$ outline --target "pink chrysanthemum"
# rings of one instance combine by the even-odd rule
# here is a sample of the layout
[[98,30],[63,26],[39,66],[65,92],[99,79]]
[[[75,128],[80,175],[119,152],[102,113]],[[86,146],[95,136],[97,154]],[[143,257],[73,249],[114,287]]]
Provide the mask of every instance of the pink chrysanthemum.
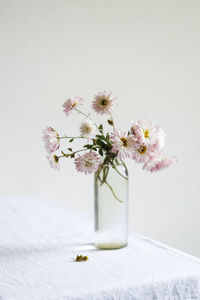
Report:
[[66,100],[63,105],[64,111],[67,116],[74,110],[80,106],[81,104],[82,106],[83,100],[83,99],[77,96],[73,96],[72,98]]
[[77,159],[76,157],[75,160],[75,165],[78,172],[82,172],[86,174],[90,174],[95,172],[97,171],[99,166],[101,162],[100,156],[95,152],[91,151],[82,155],[78,155]]
[[51,127],[46,127],[46,128],[43,132],[42,140],[44,141],[45,147],[48,153],[50,153],[54,152],[59,149],[60,145],[60,141],[58,133]]
[[144,169],[151,172],[155,172],[163,169],[167,167],[173,166],[177,163],[177,159],[175,158],[169,158],[171,159],[166,158],[161,155],[157,155],[144,164],[143,169]]
[[134,149],[132,157],[136,162],[140,163],[144,163],[148,161],[149,161],[150,157],[152,157],[152,154],[153,156],[155,152],[155,148],[154,146],[150,146],[143,144],[142,144],[135,142],[134,147]]
[[133,134],[135,139],[141,144],[146,145],[146,146],[155,144],[157,137],[157,132],[156,127],[154,127],[152,123],[148,120],[144,119],[145,120],[139,120],[132,124],[131,129],[132,134]]
[[52,155],[47,156],[47,158],[49,162],[50,166],[56,170],[60,170],[59,157],[54,154],[50,154]]
[[113,134],[110,135],[110,138],[113,145],[112,150],[112,152],[117,154],[117,156],[123,159],[123,158],[127,158],[132,156],[134,148],[134,143],[135,143],[132,137],[128,135],[128,133],[118,130],[115,129]]
[[101,92],[94,96],[94,99],[92,105],[93,108],[96,113],[99,114],[104,115],[102,114],[107,114],[111,113],[116,103],[117,96],[116,98],[112,92],[103,91],[105,92]]

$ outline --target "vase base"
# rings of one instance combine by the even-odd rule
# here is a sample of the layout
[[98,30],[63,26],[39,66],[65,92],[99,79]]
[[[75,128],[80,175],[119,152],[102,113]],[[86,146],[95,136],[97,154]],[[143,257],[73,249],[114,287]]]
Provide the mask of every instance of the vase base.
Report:
[[95,247],[99,249],[106,250],[110,250],[123,248],[127,246],[129,244],[127,243],[98,243],[94,244]]

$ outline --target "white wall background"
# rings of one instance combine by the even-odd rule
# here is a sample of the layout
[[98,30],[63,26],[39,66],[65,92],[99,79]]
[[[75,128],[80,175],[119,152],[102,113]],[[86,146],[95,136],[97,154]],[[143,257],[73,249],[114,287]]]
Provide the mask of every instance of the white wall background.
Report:
[[120,126],[127,127],[132,119],[146,116],[164,128],[168,134],[166,152],[169,156],[176,155],[180,163],[174,168],[166,170],[158,174],[145,173],[141,168],[132,162],[128,162],[130,177],[130,228],[138,232],[200,257],[200,213],[199,170],[200,164],[199,151],[200,147],[199,128],[200,92],[199,88],[200,78],[200,2],[196,0],[137,0],[33,0],[0,0],[0,74],[1,78],[0,97],[1,164],[0,169],[0,196],[31,196],[49,199],[62,205],[64,209],[81,211],[87,216],[92,216],[93,208],[93,177],[75,173],[72,161],[64,161],[61,172],[57,173],[49,167],[41,140],[41,131],[47,124],[66,134],[79,132],[77,128],[81,120],[78,116],[66,118],[62,111],[62,104],[66,98],[75,94],[87,99],[85,110],[90,108],[92,97],[96,92],[106,88],[114,91],[119,97],[119,104],[115,112],[115,116]]

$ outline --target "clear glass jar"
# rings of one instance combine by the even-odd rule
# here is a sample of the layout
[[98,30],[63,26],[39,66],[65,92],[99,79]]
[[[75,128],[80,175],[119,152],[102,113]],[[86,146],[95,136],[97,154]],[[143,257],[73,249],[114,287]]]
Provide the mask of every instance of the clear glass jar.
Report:
[[102,167],[95,173],[94,182],[94,197],[95,219],[95,247],[102,249],[115,249],[125,247],[128,243],[128,172],[126,166],[123,162],[118,160],[114,160],[112,166],[110,163]]

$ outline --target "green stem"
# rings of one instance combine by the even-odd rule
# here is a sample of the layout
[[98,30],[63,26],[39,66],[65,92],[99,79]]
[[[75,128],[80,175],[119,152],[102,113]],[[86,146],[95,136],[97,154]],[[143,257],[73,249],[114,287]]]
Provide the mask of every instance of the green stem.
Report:
[[81,137],[75,137],[63,136],[64,137],[59,137],[59,139],[69,138],[70,139],[80,139],[78,138],[82,139],[80,138],[84,139],[88,139],[88,138],[80,136]]
[[87,118],[89,118],[89,116],[78,109],[76,107],[75,110]]
[[114,197],[121,203],[123,203],[123,201],[118,198],[113,189],[107,181],[104,181],[107,185],[111,191]]
[[59,158],[64,157],[71,157],[72,159],[73,155],[74,155],[79,152],[85,151],[89,149],[80,149],[82,150],[78,150],[74,152],[67,154],[62,151],[61,151],[63,155],[61,156],[59,156]]
[[77,153],[80,152],[88,150],[89,149],[80,149],[82,150],[78,150],[72,153],[72,155]]
[[128,180],[128,178],[126,177],[118,171],[114,164],[112,164],[112,166],[119,175],[125,179]]
[[[79,110],[80,109],[75,108],[75,110],[87,118],[89,118],[91,121],[91,117],[90,119],[89,115],[86,114]],[[98,130],[99,130],[99,129],[96,123],[92,121]]]
[[102,186],[103,183],[101,179],[99,172],[96,179],[96,184],[99,179],[100,182]]
[[121,160],[122,164],[124,167],[126,171],[126,172],[128,176],[128,170],[126,165],[123,160]]

